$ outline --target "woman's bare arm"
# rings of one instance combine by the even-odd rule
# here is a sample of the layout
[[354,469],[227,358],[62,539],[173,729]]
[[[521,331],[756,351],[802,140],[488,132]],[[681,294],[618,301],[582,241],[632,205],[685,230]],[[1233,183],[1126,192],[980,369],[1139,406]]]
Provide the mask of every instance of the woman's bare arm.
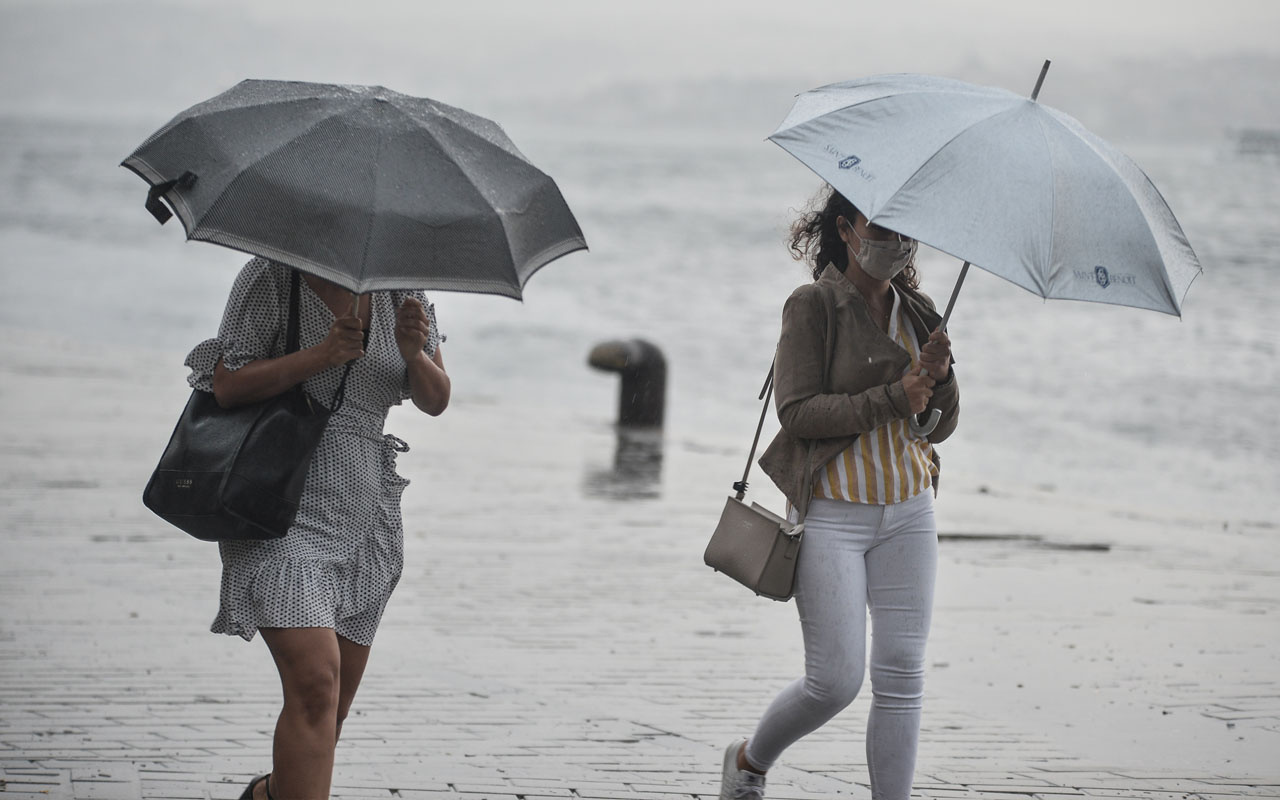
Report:
[[441,349],[437,347],[434,357],[428,360],[425,351],[420,351],[418,356],[411,363],[407,362],[413,402],[416,407],[429,415],[438,416],[447,408],[451,393],[451,380],[444,368]]
[[215,367],[213,377],[214,396],[221,407],[229,408],[261,401],[277,395],[328,368],[339,365],[363,355],[363,334],[361,322],[356,316],[345,316],[335,320],[327,336],[320,344],[276,358],[253,360],[237,370],[228,370],[220,358]]
[[422,304],[415,298],[409,297],[398,307],[395,332],[396,341],[407,367],[412,398],[415,406],[429,415],[437,416],[447,408],[451,394],[451,381],[444,368],[441,350],[437,345],[434,356],[429,359],[424,348],[429,337],[431,322]]

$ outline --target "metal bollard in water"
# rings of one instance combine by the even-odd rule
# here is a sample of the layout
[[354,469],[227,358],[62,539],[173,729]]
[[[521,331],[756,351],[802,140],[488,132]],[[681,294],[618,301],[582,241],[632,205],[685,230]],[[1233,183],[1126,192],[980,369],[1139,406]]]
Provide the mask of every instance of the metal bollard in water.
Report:
[[611,341],[598,344],[591,350],[588,359],[589,365],[599,370],[619,373],[621,377],[619,400],[618,424],[623,426],[644,427],[659,427],[663,424],[665,405],[666,361],[660,349],[645,340],[633,339],[624,341]]

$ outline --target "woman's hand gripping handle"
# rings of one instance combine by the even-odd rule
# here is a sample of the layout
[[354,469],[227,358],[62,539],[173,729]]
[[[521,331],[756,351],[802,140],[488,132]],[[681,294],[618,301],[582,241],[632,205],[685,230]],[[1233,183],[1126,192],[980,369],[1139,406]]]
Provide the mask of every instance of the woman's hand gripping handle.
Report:
[[[909,429],[917,436],[926,437],[935,429],[941,418],[942,413],[940,409],[932,409],[927,416],[922,419],[920,415],[924,412],[932,395],[932,387],[938,382],[945,381],[949,378],[951,357],[950,341],[945,331],[941,327],[930,335],[928,342],[921,348],[920,361],[921,366],[911,375],[904,377],[903,382],[907,392],[912,415],[909,420]],[[927,387],[923,389],[916,382],[908,383],[913,378],[928,381]]]

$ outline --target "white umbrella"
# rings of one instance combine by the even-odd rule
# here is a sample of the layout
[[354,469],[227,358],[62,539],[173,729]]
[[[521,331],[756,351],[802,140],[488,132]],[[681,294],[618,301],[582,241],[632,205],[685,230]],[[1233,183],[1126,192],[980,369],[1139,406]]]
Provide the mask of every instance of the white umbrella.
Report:
[[1150,309],[1180,316],[1183,296],[1202,269],[1178,222],[1151,181],[1134,162],[1066,114],[1035,101],[1049,65],[1047,60],[1031,97],[951,79],[915,74],[882,75],[825,86],[802,94],[770,139],[809,167],[858,208],[869,220],[966,261],[944,316],[944,327],[970,262],[1045,298],[1084,300]]

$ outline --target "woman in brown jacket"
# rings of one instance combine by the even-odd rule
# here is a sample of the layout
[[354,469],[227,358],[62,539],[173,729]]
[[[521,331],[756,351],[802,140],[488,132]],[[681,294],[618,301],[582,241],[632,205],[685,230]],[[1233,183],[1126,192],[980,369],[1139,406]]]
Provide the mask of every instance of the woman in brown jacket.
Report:
[[[933,446],[956,429],[959,390],[951,366],[950,343],[930,300],[919,292],[914,268],[915,242],[871,223],[841,195],[832,191],[792,227],[792,253],[812,264],[814,281],[795,290],[785,305],[775,373],[777,408],[782,428],[759,463],[786,494],[794,517],[804,517],[805,537],[797,570],[795,595],[805,644],[806,675],[785,688],[767,709],[750,739],[731,742],[725,753],[721,800],[763,799],[764,775],[786,748],[825,723],[852,702],[861,687],[866,662],[867,612],[874,628],[870,665],[873,697],[866,742],[872,792],[875,800],[906,800],[910,795],[920,721],[925,646],[930,622],[937,553],[937,536],[932,505],[940,464]],[[941,416],[931,434],[920,433],[909,424],[911,416],[935,408]]]

